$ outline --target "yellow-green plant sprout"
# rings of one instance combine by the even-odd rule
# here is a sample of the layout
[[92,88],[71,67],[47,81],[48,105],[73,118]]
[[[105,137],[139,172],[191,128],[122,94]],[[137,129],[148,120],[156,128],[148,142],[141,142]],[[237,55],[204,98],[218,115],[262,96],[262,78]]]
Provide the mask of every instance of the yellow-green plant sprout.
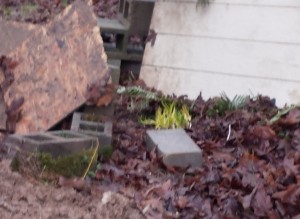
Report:
[[269,124],[273,124],[279,120],[280,120],[281,117],[287,114],[292,110],[296,108],[300,108],[300,103],[297,103],[299,104],[289,106],[284,108],[280,110],[278,110],[277,114],[271,118],[268,122]]
[[154,119],[144,118],[140,118],[140,122],[145,125],[154,125],[156,129],[166,129],[173,128],[171,129],[178,128],[185,128],[189,127],[191,120],[191,118],[188,107],[184,104],[179,110],[176,106],[174,102],[170,103],[162,102],[162,107],[158,107],[155,114],[155,118]]

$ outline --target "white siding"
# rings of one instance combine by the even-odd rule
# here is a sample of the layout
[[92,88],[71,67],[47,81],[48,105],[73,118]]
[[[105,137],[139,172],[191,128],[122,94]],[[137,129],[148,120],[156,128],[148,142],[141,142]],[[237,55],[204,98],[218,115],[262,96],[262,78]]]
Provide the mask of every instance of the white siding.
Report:
[[155,5],[151,26],[158,34],[154,48],[147,44],[140,76],[149,85],[168,93],[186,94],[193,99],[201,92],[205,98],[218,95],[224,90],[230,97],[236,94],[262,94],[275,97],[279,106],[289,103],[300,103],[300,0],[215,0],[206,8],[196,8],[196,0],[158,0]]

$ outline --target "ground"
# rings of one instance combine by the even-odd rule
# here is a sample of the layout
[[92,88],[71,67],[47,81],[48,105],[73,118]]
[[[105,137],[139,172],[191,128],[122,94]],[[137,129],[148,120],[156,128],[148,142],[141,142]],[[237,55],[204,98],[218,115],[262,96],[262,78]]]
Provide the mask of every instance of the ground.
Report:
[[1,186],[0,190],[1,194],[0,203],[0,211],[1,218],[51,218],[83,218],[87,219],[94,218],[123,218],[131,216],[137,218],[141,217],[141,215],[137,209],[130,206],[131,202],[126,198],[120,195],[108,193],[107,192],[105,197],[108,198],[109,203],[101,202],[100,190],[97,194],[90,194],[78,193],[72,188],[58,188],[52,185],[43,184],[26,180],[20,174],[11,172],[9,165],[11,160],[2,160],[0,163],[0,176]]
[[[296,106],[287,108],[283,112],[274,105],[275,100],[263,96],[251,97],[238,96],[233,100],[222,97],[203,100],[200,94],[194,102],[182,97],[163,97],[177,104],[185,104],[189,107],[192,118],[191,125],[185,129],[190,136],[203,151],[203,167],[195,169],[189,167],[179,168],[165,166],[155,151],[147,151],[145,143],[145,133],[147,128],[155,128],[151,126],[145,126],[140,123],[141,116],[154,115],[157,108],[162,103],[158,100],[150,100],[148,108],[142,109],[144,97],[132,94],[118,94],[115,99],[115,111],[113,127],[113,154],[109,159],[99,157],[99,168],[87,180],[61,178],[51,183],[40,180],[40,175],[24,171],[20,173],[12,172],[9,167],[11,152],[5,146],[1,146],[0,178],[1,182],[0,215],[4,218],[274,218],[300,218],[300,115],[300,108]],[[126,87],[139,85],[150,93],[150,89],[145,87],[142,81],[131,80],[123,81]],[[5,1],[11,4],[18,1]]]

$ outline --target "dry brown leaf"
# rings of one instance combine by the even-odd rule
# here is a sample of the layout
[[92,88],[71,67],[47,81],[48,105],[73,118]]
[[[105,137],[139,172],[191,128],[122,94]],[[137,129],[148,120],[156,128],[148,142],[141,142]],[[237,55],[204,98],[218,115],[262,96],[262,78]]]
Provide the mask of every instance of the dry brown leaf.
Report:
[[265,140],[269,140],[275,138],[276,138],[276,134],[274,130],[269,126],[256,125],[256,127],[255,125],[252,131],[252,133],[255,137]]
[[260,186],[259,186],[252,200],[252,201],[251,205],[254,210],[255,215],[260,216],[267,216],[269,211],[272,209],[272,204],[270,196],[267,194],[265,189],[262,185]]
[[187,207],[189,203],[189,199],[185,196],[180,196],[176,199],[176,203],[177,207],[180,207],[178,208],[182,209]]
[[250,208],[253,197],[255,194],[257,190],[257,187],[255,187],[250,194],[247,195],[241,198],[240,197],[240,201],[244,209],[247,210]]
[[78,191],[85,191],[90,190],[90,185],[82,178],[73,178],[69,179],[61,176],[59,178],[58,185],[62,187],[66,187],[73,188]]
[[296,108],[291,110],[290,110],[288,114],[284,117],[279,120],[279,124],[287,126],[291,126],[296,124],[300,122],[300,108]]
[[273,194],[273,198],[278,199],[282,202],[285,203],[293,205],[297,205],[300,206],[300,185],[293,185],[295,184],[288,186],[289,187],[285,190],[278,192],[277,192]]

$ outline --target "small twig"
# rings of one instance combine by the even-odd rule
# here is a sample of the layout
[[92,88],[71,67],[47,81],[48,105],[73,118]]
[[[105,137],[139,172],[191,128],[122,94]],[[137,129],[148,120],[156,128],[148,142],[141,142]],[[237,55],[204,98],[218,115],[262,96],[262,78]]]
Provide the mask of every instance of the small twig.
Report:
[[231,133],[231,124],[229,124],[228,134],[227,137],[226,141],[228,141],[230,139]]
[[97,138],[97,144],[95,148],[94,152],[92,156],[88,166],[82,178],[84,179],[89,171],[94,160],[98,151],[99,146],[99,142]]
[[46,165],[44,165],[42,170],[40,174],[40,178],[42,176],[46,168]]

